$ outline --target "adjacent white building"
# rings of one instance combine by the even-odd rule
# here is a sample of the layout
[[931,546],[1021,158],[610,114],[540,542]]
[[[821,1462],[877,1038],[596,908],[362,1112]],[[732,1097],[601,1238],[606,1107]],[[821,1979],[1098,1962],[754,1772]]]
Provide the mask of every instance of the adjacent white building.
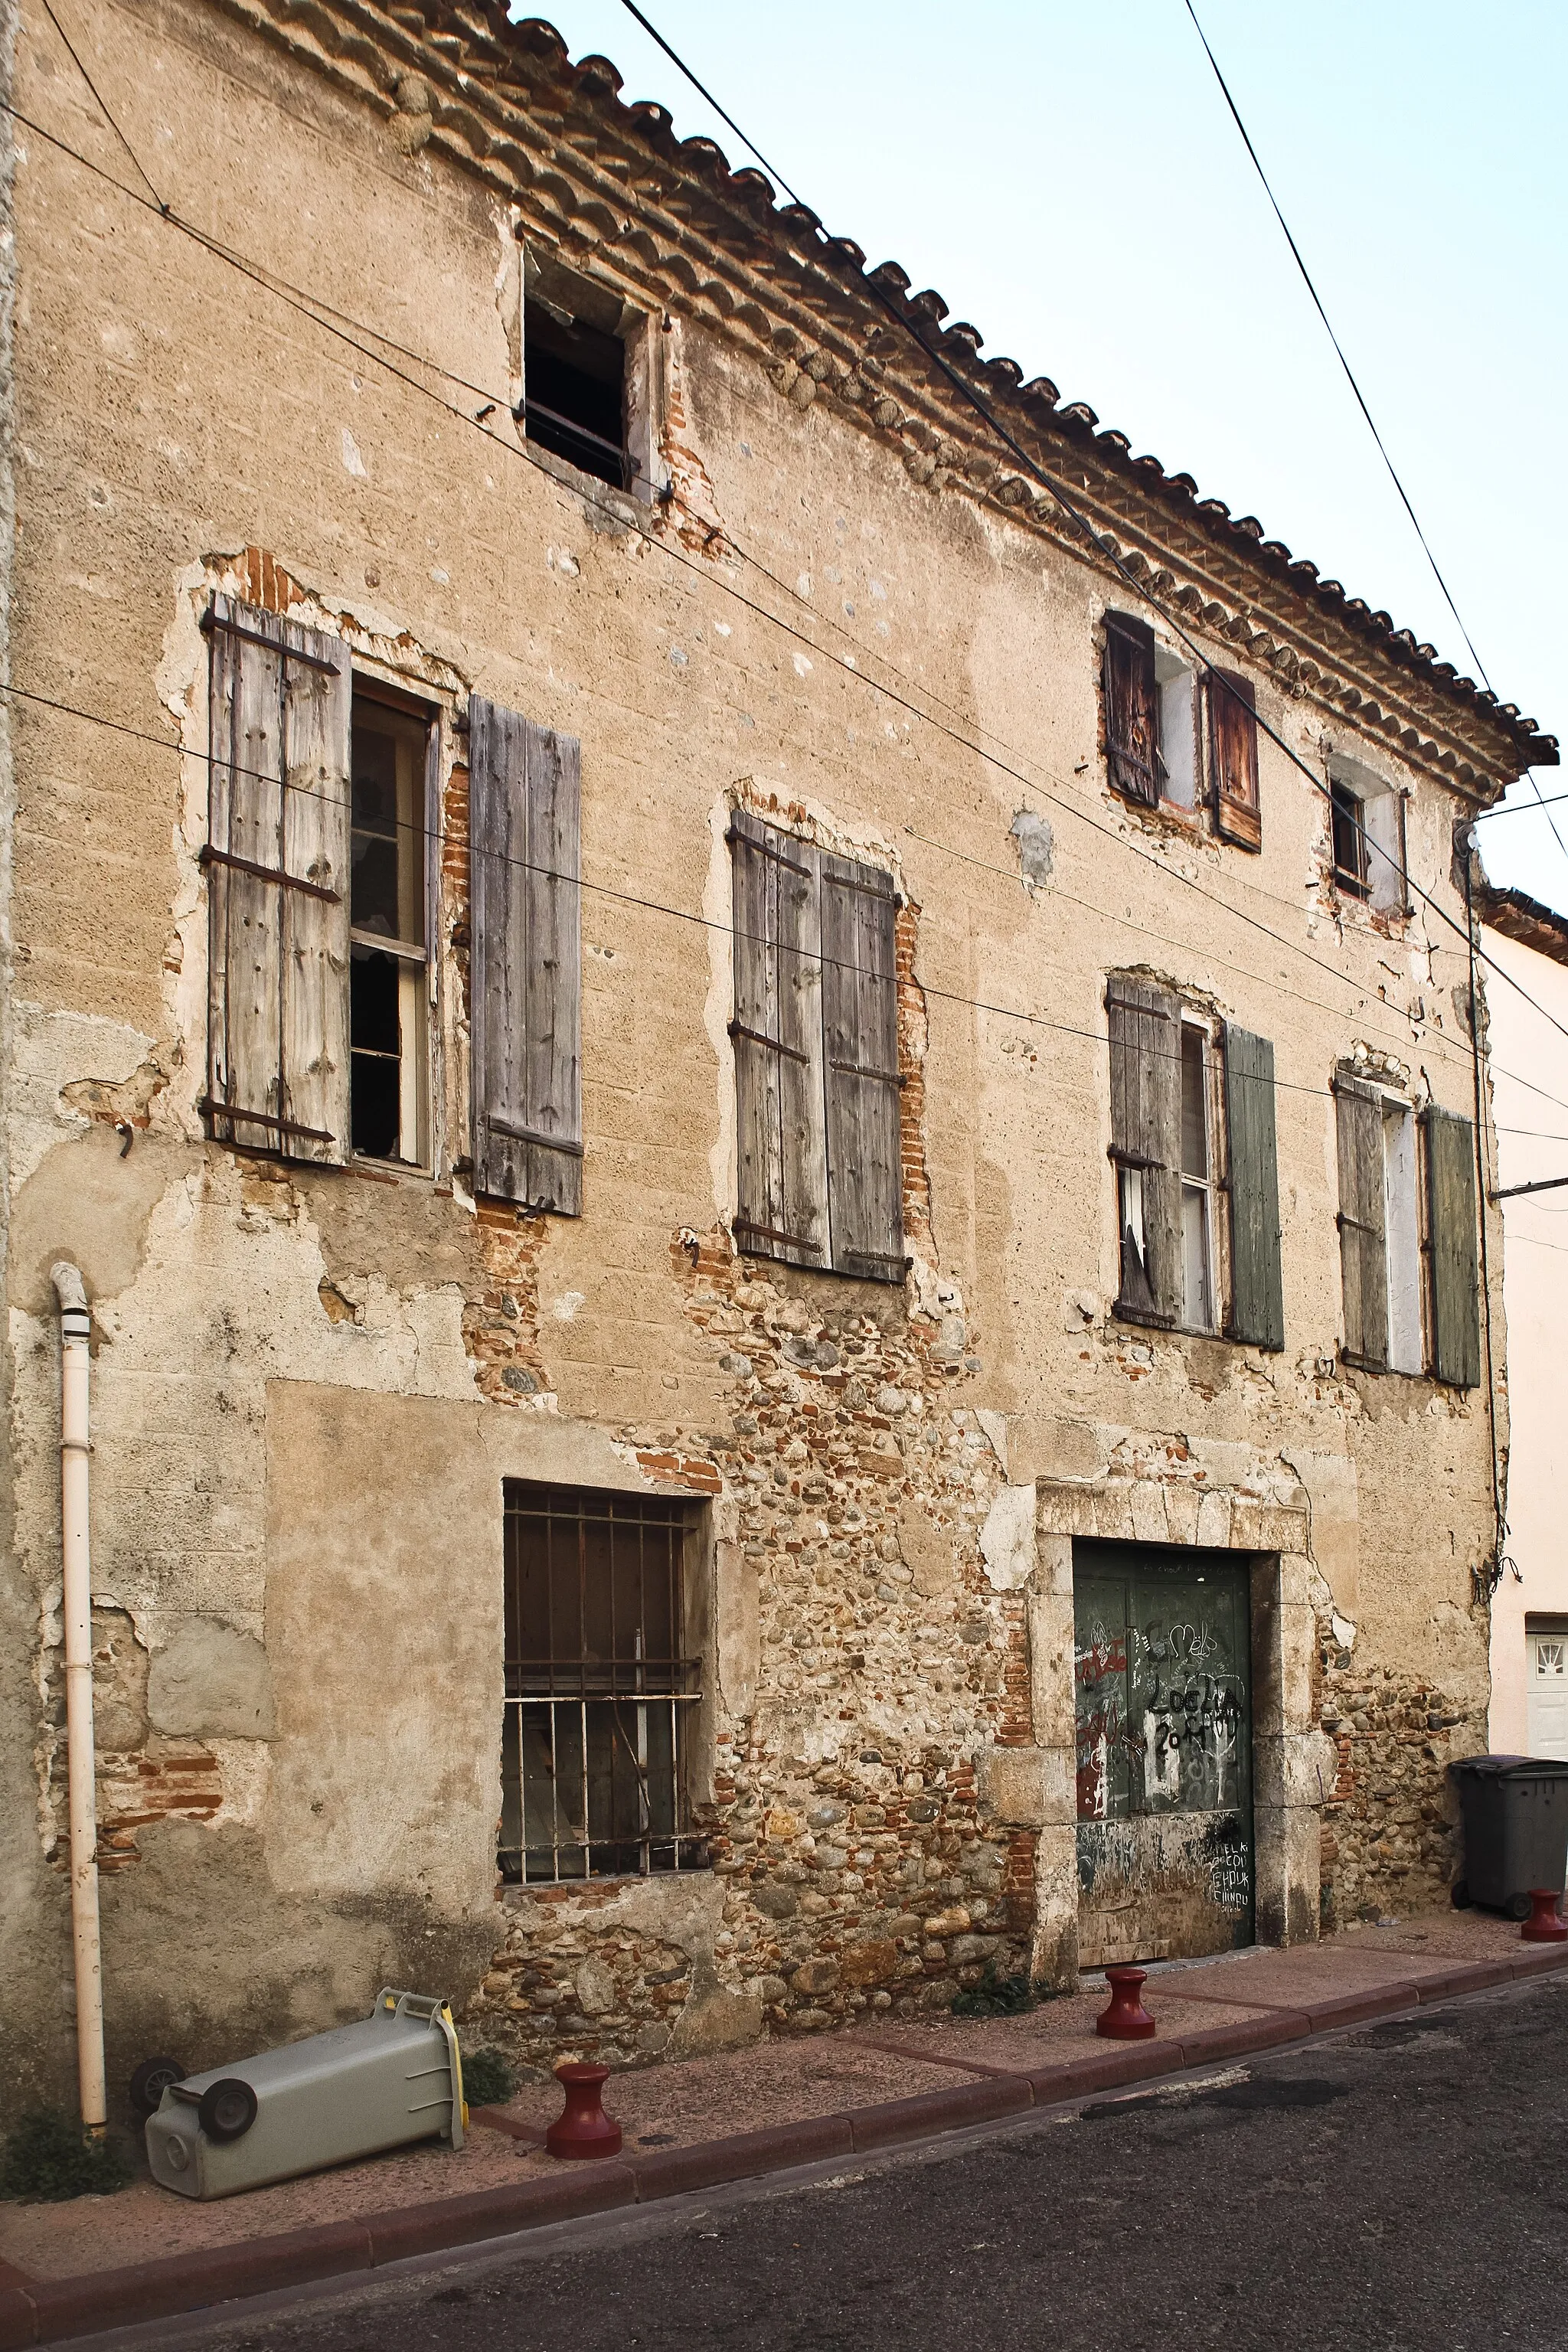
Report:
[[[1510,1454],[1508,1482],[1509,1560],[1493,1601],[1489,1744],[1494,1752],[1568,1757],[1568,1530],[1563,1508],[1568,1454],[1561,1386],[1561,1336],[1568,1319],[1568,1187],[1514,1194],[1503,1202]],[[1487,990],[1500,1191],[1568,1177],[1568,1042],[1542,1013],[1568,1028],[1568,919],[1518,890],[1487,890],[1480,902],[1485,952],[1519,987],[1492,972]]]

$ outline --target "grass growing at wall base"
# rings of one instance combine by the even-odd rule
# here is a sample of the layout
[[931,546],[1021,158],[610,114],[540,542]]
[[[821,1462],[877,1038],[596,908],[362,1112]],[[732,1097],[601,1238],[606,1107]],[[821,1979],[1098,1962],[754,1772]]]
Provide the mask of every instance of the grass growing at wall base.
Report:
[[121,2142],[113,2137],[90,2137],[76,2118],[61,2108],[42,2107],[22,2116],[8,2134],[0,2160],[0,2197],[17,2201],[61,2201],[85,2195],[113,2193],[132,2179],[133,2166]]
[[501,2053],[489,2046],[462,2054],[464,2096],[470,2106],[499,2105],[510,2101],[519,2087],[519,2073]]

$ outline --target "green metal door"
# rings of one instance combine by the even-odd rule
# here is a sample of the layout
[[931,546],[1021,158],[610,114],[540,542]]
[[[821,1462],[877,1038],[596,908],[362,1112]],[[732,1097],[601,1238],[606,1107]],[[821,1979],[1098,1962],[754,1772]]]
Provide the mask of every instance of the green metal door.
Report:
[[1076,1707],[1080,1966],[1202,1955],[1251,1943],[1254,1933],[1254,1856],[1251,1779],[1250,1626],[1247,1569],[1226,1555],[1082,1541],[1074,1544]]

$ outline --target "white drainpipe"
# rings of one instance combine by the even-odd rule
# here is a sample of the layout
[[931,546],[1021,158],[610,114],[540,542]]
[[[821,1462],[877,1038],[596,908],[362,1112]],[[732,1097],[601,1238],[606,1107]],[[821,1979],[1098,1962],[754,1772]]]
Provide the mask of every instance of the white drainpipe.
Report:
[[83,2125],[91,2133],[102,2132],[107,2123],[103,2037],[97,1842],[89,1538],[89,1318],[82,1277],[77,1266],[62,1260],[50,1269],[61,1312],[61,1472],[63,1581],[72,1921],[75,1971],[79,2100]]

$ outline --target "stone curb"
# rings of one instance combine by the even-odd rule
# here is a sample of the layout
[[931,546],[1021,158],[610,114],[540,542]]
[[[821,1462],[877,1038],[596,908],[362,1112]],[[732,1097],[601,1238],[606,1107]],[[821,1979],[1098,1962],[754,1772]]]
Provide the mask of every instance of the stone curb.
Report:
[[902,2146],[1225,2058],[1285,2046],[1312,2034],[1406,2011],[1420,2004],[1568,1968],[1568,1948],[1545,1947],[1503,1960],[1460,1967],[1436,1976],[1260,2013],[1172,2040],[1120,2045],[1039,2069],[995,2073],[934,2092],[642,2156],[633,2156],[371,2216],[59,2280],[0,2284],[0,2352],[11,2352],[363,2271],[408,2259],[821,2161]]

